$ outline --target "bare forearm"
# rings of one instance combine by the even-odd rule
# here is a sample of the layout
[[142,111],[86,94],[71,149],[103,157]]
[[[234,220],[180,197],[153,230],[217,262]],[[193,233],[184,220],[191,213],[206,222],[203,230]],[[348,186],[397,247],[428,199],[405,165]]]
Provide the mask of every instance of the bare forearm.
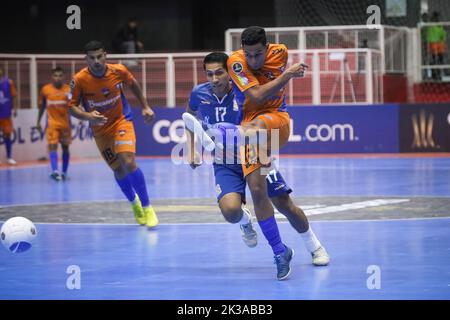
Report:
[[18,103],[18,99],[15,97],[13,97],[13,109],[16,113],[18,109],[19,108]]
[[135,96],[138,100],[142,109],[149,108],[146,98],[145,98],[139,85],[137,82],[134,82],[130,87],[131,90]]
[[185,132],[187,139],[187,148],[189,157],[192,157],[194,153],[195,147],[195,138],[191,131],[186,128],[185,127]]
[[43,115],[44,111],[44,107],[42,106],[43,105],[39,106],[39,109],[37,123],[39,124]]
[[246,91],[246,95],[252,100],[258,104],[262,104],[266,100],[270,98],[280,91],[289,81],[292,77],[286,72],[274,80],[262,85],[258,85],[251,88]]
[[90,119],[90,114],[87,112],[83,110],[78,106],[74,106],[70,107],[69,111],[71,115],[72,116],[80,120],[87,121]]

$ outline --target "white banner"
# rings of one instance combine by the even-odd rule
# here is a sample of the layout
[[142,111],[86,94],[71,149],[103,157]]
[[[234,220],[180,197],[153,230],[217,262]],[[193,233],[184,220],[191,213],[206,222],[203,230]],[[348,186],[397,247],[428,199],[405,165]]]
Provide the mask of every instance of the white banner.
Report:
[[[33,161],[38,160],[44,157],[48,158],[47,149],[47,144],[45,132],[40,132],[36,127],[36,122],[38,113],[37,109],[25,110],[18,110],[18,116],[13,119],[14,132],[12,136],[13,143],[12,152],[12,157],[18,161]],[[82,126],[78,126],[79,120],[72,118],[72,136],[73,140],[70,148],[71,156],[75,158],[100,157],[100,155],[87,122],[84,122]],[[0,161],[4,162],[6,155],[3,136],[0,131]],[[45,127],[46,114],[45,113],[41,122],[42,127]]]

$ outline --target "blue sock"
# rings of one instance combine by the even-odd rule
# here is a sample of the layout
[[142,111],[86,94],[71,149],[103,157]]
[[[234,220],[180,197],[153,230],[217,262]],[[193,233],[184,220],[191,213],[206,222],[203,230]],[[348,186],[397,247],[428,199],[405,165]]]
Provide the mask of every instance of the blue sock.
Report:
[[150,205],[150,203],[146,186],[146,184],[144,176],[142,172],[138,167],[134,172],[130,173],[127,177],[128,177],[132,186],[138,195],[141,201],[143,207],[146,207]]
[[135,193],[128,177],[127,175],[124,179],[119,179],[115,176],[116,181],[122,191],[126,197],[130,202],[134,200],[135,198]]
[[69,152],[63,152],[62,155],[63,164],[62,165],[62,170],[64,174],[66,174],[68,169],[69,164],[70,154]]
[[7,157],[8,159],[11,158],[12,148],[12,142],[10,138],[4,138],[4,141],[6,149]]
[[268,241],[275,255],[283,254],[285,250],[284,245],[281,240],[281,239],[278,228],[277,223],[274,216],[262,221],[258,221],[258,223],[265,237]]
[[58,170],[58,156],[57,151],[50,151],[49,154],[50,161],[52,172],[54,172]]

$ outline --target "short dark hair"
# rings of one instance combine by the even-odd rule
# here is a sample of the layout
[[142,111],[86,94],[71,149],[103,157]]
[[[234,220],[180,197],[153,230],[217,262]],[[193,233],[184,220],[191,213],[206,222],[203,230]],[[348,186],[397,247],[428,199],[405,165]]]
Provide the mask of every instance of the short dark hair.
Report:
[[89,51],[95,51],[101,49],[102,49],[106,52],[105,47],[100,41],[94,40],[87,43],[84,48],[86,54]]
[[62,67],[58,66],[56,66],[56,67],[52,69],[52,74],[57,73],[55,72],[60,72],[64,73],[64,71]]
[[257,26],[250,26],[243,31],[241,35],[241,44],[244,45],[254,45],[258,43],[260,43],[265,46],[267,42],[266,35],[264,28]]
[[206,70],[206,64],[213,63],[221,63],[224,69],[227,70],[227,65],[228,55],[222,52],[213,52],[209,54],[204,58],[203,63],[204,70]]

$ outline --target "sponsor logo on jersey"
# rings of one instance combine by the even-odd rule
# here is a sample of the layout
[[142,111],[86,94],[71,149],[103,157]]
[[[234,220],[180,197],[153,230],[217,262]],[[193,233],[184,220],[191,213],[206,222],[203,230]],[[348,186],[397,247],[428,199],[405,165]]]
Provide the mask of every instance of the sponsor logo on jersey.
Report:
[[102,88],[101,90],[103,95],[106,97],[110,94],[110,90],[107,88]]
[[278,48],[273,50],[272,51],[272,55],[276,55],[281,53],[284,52],[284,49]]
[[234,64],[233,62],[232,68],[233,72],[237,74],[240,74],[243,70],[243,65],[239,62],[235,62]]

